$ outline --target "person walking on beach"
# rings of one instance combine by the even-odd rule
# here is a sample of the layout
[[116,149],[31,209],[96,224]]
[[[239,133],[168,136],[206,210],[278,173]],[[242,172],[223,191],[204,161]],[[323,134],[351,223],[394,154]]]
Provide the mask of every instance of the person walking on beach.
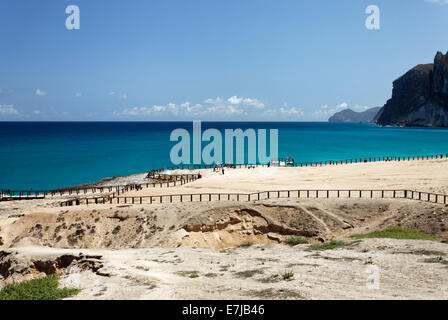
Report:
[[222,166],[222,175],[224,175],[224,166]]

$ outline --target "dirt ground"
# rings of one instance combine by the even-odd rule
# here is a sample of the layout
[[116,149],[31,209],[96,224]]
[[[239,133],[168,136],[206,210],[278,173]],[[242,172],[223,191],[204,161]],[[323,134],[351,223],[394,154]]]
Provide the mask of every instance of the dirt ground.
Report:
[[[83,289],[76,299],[447,299],[448,206],[405,199],[268,199],[246,202],[229,201],[139,204],[106,204],[60,207],[60,197],[37,200],[0,202],[0,286],[53,273],[63,274],[63,283],[76,283]],[[181,187],[149,189],[128,192],[137,194],[227,191],[242,192],[309,187],[372,188],[401,188],[444,192],[448,181],[447,160],[416,162],[359,164],[351,166],[313,168],[269,168],[227,170],[224,176],[210,170],[203,172],[203,178]],[[374,239],[363,240],[347,247],[325,251],[312,251],[308,246],[336,239],[353,242],[349,235],[383,229],[390,226],[403,226],[436,236],[437,241]],[[380,287],[372,290],[366,283],[370,271],[380,273]],[[291,247],[284,243],[289,236],[303,236],[310,243]],[[403,175],[392,174],[398,169],[403,170]],[[289,279],[282,279],[288,273],[294,275]]]
[[88,206],[36,208],[33,212],[18,208],[12,212],[0,208],[0,234],[4,248],[34,245],[62,248],[111,248],[115,249],[132,248],[194,246],[218,249],[236,246],[249,242],[258,244],[275,242],[280,243],[286,237],[294,235],[306,237],[310,243],[327,241],[347,235],[399,225],[418,230],[436,236],[439,241],[448,242],[448,220],[446,219],[448,208],[440,205],[401,199],[272,199],[242,203],[230,201],[216,202],[205,202],[141,205],[92,205]]
[[[82,289],[80,294],[70,299],[448,299],[448,266],[437,262],[437,256],[448,256],[447,245],[430,241],[413,240],[367,239],[346,248],[323,251],[310,251],[307,244],[293,247],[277,244],[267,244],[218,250],[192,247],[132,249],[113,250],[109,249],[60,249],[37,247],[26,247],[13,250],[15,259],[39,261],[41,265],[57,257],[82,254],[81,262],[100,261],[101,268],[95,272],[84,266],[63,276],[63,284]],[[293,275],[288,279],[283,279],[285,274]]]

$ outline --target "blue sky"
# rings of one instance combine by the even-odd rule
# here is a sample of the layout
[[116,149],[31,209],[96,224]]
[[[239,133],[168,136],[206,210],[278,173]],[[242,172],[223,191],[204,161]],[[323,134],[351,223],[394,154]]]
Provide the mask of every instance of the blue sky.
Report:
[[[447,52],[448,0],[314,0],[131,0],[69,0],[0,0],[0,120],[112,120],[261,120],[324,121],[335,111],[348,107],[358,110],[382,105],[391,97],[392,81],[416,64],[432,62],[437,51]],[[65,8],[72,3],[80,8],[81,30],[67,30]],[[367,5],[376,5],[380,8],[381,30],[368,30],[365,26]]]

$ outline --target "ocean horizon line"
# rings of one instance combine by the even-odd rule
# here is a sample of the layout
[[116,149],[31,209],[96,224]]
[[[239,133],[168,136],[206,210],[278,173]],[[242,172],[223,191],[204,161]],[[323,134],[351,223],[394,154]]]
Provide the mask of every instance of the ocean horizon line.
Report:
[[[248,123],[331,123],[327,121],[272,121],[250,120],[201,120],[195,119],[197,120],[6,120],[0,120],[0,123],[46,123],[50,122],[51,123],[55,122],[64,123],[78,123],[76,122],[85,123],[99,122],[114,123],[145,123],[162,122],[177,123],[175,122],[184,123],[190,123],[195,121],[199,121],[209,123],[241,123],[239,122]],[[350,122],[354,124],[368,124],[377,125],[373,123],[358,122]],[[348,122],[338,122],[341,124],[345,124],[350,123]],[[332,124],[339,124],[336,122]]]

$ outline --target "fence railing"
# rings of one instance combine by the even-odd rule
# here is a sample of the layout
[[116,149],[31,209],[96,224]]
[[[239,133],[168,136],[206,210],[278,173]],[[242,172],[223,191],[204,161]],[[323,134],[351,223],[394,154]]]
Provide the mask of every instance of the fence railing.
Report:
[[45,198],[47,191],[16,191],[4,190],[0,190],[0,200],[4,198],[25,199],[36,199]]
[[162,195],[140,196],[97,197],[72,199],[61,203],[61,206],[72,206],[84,204],[143,204],[185,202],[238,201],[247,201],[286,198],[335,198],[382,199],[386,198],[393,199],[407,199],[442,204],[447,204],[447,199],[448,195],[410,190],[396,189],[398,190],[380,189],[370,189],[366,190],[354,189],[340,189],[342,190],[326,189],[299,190],[284,190],[266,191],[250,193],[199,193]]
[[[437,154],[420,156],[383,156],[354,158],[341,160],[329,160],[313,162],[295,162],[287,164],[286,166],[291,167],[315,167],[329,165],[339,165],[359,163],[380,162],[400,161],[423,160],[441,159],[448,158],[448,153],[441,154]],[[186,164],[151,170],[154,172],[162,172],[170,170],[190,170],[211,169],[215,167],[214,163],[210,165],[203,164],[189,165]],[[269,164],[262,164],[256,163],[254,164],[224,164],[225,167],[245,168],[250,167],[265,167],[272,166]]]
[[170,180],[154,182],[150,182],[141,184],[134,184],[115,186],[110,186],[78,188],[71,188],[48,191],[22,191],[0,190],[0,199],[37,199],[44,198],[48,196],[78,195],[83,194],[91,193],[96,193],[113,192],[110,196],[117,196],[124,192],[132,190],[140,190],[144,188],[169,187],[173,187],[186,184],[196,180],[201,176],[197,174],[185,174],[173,176],[175,180]]
[[[40,198],[51,196],[76,195],[82,194],[93,193],[115,192],[118,193],[122,190],[128,189],[132,187],[141,188],[147,185],[155,187],[160,185],[159,181],[154,183],[125,185],[117,186],[89,187],[71,188],[64,188],[48,191],[42,191],[26,190],[20,191],[0,190],[0,199],[5,198],[15,198],[19,199]],[[419,160],[448,159],[448,153],[444,154],[437,154],[421,156],[388,156],[372,157],[356,158],[341,160],[330,160],[314,162],[295,162],[286,166],[290,167],[315,167],[333,165],[340,165],[360,163]],[[152,170],[148,172],[148,177],[152,175],[154,177],[173,176],[170,174],[163,174],[162,172],[170,170],[189,170],[212,169],[215,165],[196,164],[198,165],[180,165]],[[271,164],[228,164],[224,167],[244,168],[253,167],[267,167]],[[177,186],[172,180],[168,185],[163,181],[162,186]],[[182,174],[183,177],[188,176],[197,176],[197,174]]]

